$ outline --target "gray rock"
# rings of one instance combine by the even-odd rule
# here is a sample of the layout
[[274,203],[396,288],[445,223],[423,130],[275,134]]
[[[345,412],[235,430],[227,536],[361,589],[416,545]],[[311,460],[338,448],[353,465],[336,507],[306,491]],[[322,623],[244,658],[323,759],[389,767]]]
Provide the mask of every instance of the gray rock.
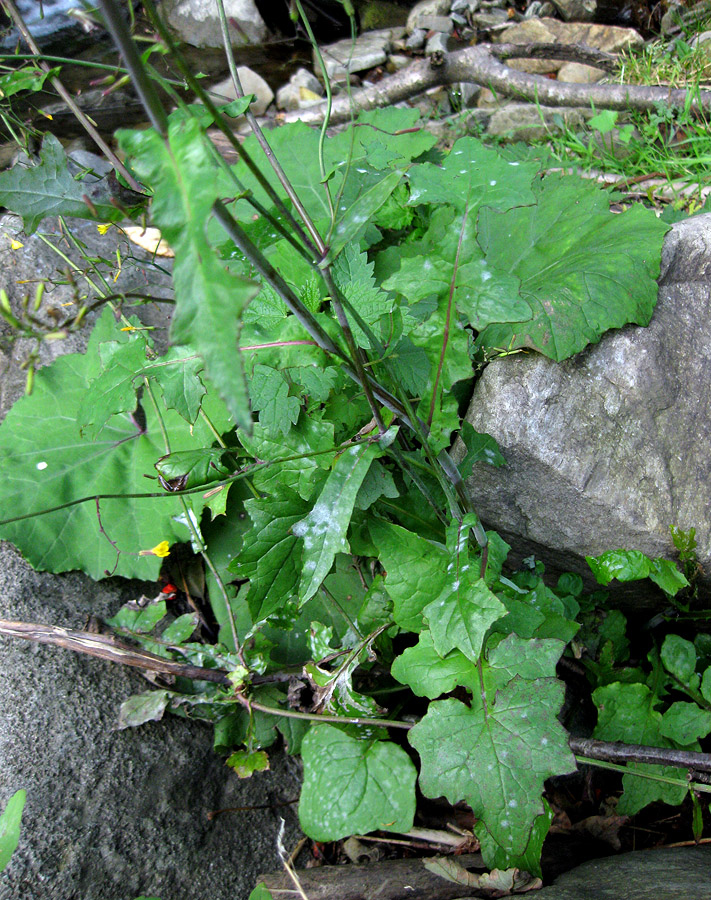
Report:
[[[272,754],[272,771],[243,783],[213,753],[210,726],[173,717],[135,729],[116,731],[118,707],[127,697],[150,687],[136,671],[53,647],[32,644],[0,635],[0,809],[19,787],[28,791],[19,847],[0,879],[0,900],[130,900],[142,893],[163,898],[207,898],[225,900],[247,897],[259,872],[280,867],[274,843],[281,815],[288,821],[287,846],[293,846],[298,834],[291,806],[221,815],[209,822],[206,815],[211,810],[289,800],[298,795],[298,775],[290,761],[276,751]],[[89,615],[110,616],[125,602],[156,586],[110,579],[97,584],[82,574],[53,575],[35,572],[9,544],[0,544],[0,618],[83,629]],[[114,289],[161,297],[171,294],[167,276],[147,264],[148,256],[113,229],[101,237],[95,223],[70,220],[73,232],[86,246],[89,257],[115,260],[118,246],[124,262],[115,286],[110,265],[98,264]],[[36,236],[23,236],[17,216],[0,216],[0,266],[4,274],[3,285],[15,310],[36,279],[60,273],[66,264]],[[24,391],[25,374],[19,367],[29,344],[8,346],[4,321],[0,325],[0,417]],[[64,340],[41,344],[41,363],[48,364],[61,353],[83,351],[89,328]],[[158,343],[165,343],[168,317],[166,305],[149,304],[140,310]],[[39,316],[74,299],[72,286],[57,284],[46,296]],[[12,251],[9,238],[17,236],[25,247]],[[41,230],[60,239],[49,219]],[[62,250],[77,258],[62,239]]]
[[[274,94],[267,82],[257,73],[245,66],[238,66],[237,71],[244,95],[254,94],[255,98],[250,107],[252,112],[257,116],[262,116],[268,107],[274,99]],[[227,77],[209,88],[209,93],[214,102],[218,105],[228,103],[236,99],[237,94],[231,77]]]
[[413,7],[410,12],[407,19],[406,28],[408,35],[415,29],[424,29],[425,26],[420,25],[419,21],[422,17],[437,16],[445,16],[449,13],[451,5],[451,0],[419,0]]
[[471,19],[472,24],[480,29],[485,29],[494,28],[505,25],[511,22],[506,11],[507,10],[492,7],[487,10],[472,14]]
[[559,70],[557,76],[557,80],[563,82],[584,84],[589,83],[595,83],[604,78],[607,73],[603,70],[590,66],[574,62],[566,62]]
[[554,3],[561,17],[566,21],[576,21],[585,22],[592,21],[595,17],[597,9],[597,0],[554,0]]
[[494,112],[489,121],[487,131],[489,135],[507,139],[511,141],[522,141],[543,139],[552,133],[560,132],[565,127],[574,128],[583,124],[583,116],[580,111],[574,108],[553,108],[537,106],[525,103],[509,103]]
[[555,8],[553,4],[547,0],[544,2],[540,2],[540,0],[533,0],[528,6],[524,14],[524,19],[551,17],[555,14]]
[[392,54],[388,57],[386,68],[389,73],[393,74],[410,65],[412,61],[411,57],[401,54]]
[[443,32],[450,35],[453,29],[453,24],[450,16],[420,16],[418,20],[418,27],[427,31]]
[[[298,795],[297,779],[285,759],[276,753],[272,771],[247,782],[240,781],[212,751],[210,726],[173,717],[135,729],[116,731],[117,707],[131,695],[149,689],[148,683],[134,671],[64,650],[0,636],[0,809],[19,787],[28,791],[19,846],[0,881],[0,900],[54,900],[75,897],[85,900],[130,900],[142,894],[160,897],[202,897],[221,900],[247,897],[259,872],[280,867],[274,844],[281,815],[289,822],[288,846],[294,846],[297,826],[289,807],[221,815],[209,822],[207,815],[211,810],[283,802]],[[109,616],[146,585],[110,581],[96,584],[81,574],[57,576],[34,572],[9,545],[0,543],[0,617],[83,629],[88,615]]]
[[462,109],[468,109],[476,107],[482,90],[481,86],[478,84],[467,82],[453,84],[451,89],[454,96],[458,98],[460,105]]
[[[385,63],[393,41],[399,35],[400,29],[382,29],[377,31],[367,32],[361,35],[356,39],[355,44],[349,39],[344,39],[333,44],[320,48],[329,77],[368,70]],[[314,57],[314,66],[318,66],[318,61]],[[395,36],[394,31],[399,32]]]
[[277,91],[276,100],[277,108],[290,111],[306,108],[322,101],[321,96],[315,94],[307,88],[301,87],[289,82]]
[[413,51],[421,50],[425,46],[426,38],[426,31],[419,29],[414,29],[405,42],[405,49]]
[[[584,44],[590,47],[615,54],[624,48],[643,45],[643,39],[634,29],[583,22],[562,22],[553,18],[528,18],[519,23],[515,23],[496,36],[495,40],[516,43],[545,43]],[[564,63],[560,60],[514,59],[507,63],[513,68],[536,74],[544,74],[558,71]]]
[[428,39],[425,48],[425,55],[429,56],[435,53],[446,53],[451,47],[451,40],[449,35],[441,32],[434,32]]
[[554,884],[535,893],[537,900],[711,900],[711,882],[708,877],[711,864],[711,849],[707,846],[698,846],[633,852],[591,861],[583,864],[559,877]]
[[[161,10],[171,28],[173,28],[184,42],[196,47],[222,47],[223,43],[217,7],[215,0],[162,0]],[[247,44],[256,44],[264,42],[268,36],[268,31],[253,0],[225,0],[224,4],[232,45],[238,47]]]
[[299,88],[303,88],[322,97],[324,91],[323,86],[317,77],[307,69],[302,67],[292,74],[289,81],[291,84]]
[[707,450],[711,432],[711,395],[707,387],[711,356],[709,275],[711,271],[711,215],[701,215],[674,225],[664,242],[658,302],[651,324],[645,328],[631,326],[605,335],[599,343],[560,365],[538,355],[502,358],[490,364],[477,385],[467,417],[476,430],[490,433],[499,443],[508,465],[498,470],[479,464],[469,484],[475,505],[484,520],[510,537],[516,546],[534,548],[547,564],[589,574],[583,557],[619,548],[637,549],[651,556],[675,557],[668,527],[696,528],[699,562],[706,572],[711,571],[711,464]]

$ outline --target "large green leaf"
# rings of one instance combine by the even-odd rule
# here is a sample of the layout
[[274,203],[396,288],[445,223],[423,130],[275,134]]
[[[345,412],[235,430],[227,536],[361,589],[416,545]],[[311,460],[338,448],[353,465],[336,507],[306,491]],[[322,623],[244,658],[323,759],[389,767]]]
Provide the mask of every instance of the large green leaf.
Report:
[[[675,745],[664,734],[662,714],[656,709],[658,702],[654,693],[644,684],[625,684],[616,682],[597,689],[593,694],[593,700],[598,709],[598,723],[594,733],[595,738],[608,741],[620,741],[630,744],[665,748]],[[628,773],[623,776],[624,793],[616,808],[621,815],[633,815],[650,803],[658,800],[673,805],[681,803],[687,792],[686,784],[669,784],[634,775],[635,771],[657,775],[683,782],[687,771],[678,768],[632,763],[627,764]]]
[[661,557],[650,558],[638,551],[620,549],[609,551],[597,557],[585,557],[599,584],[607,585],[614,579],[625,582],[649,578],[667,593],[673,596],[680,590],[689,586],[689,582],[674,562]]
[[478,330],[484,329],[491,323],[510,322],[530,318],[530,308],[518,294],[520,282],[516,276],[496,273],[495,277],[476,239],[476,218],[474,212],[458,213],[450,207],[444,206],[434,211],[429,229],[420,241],[403,245],[400,269],[383,282],[383,287],[404,294],[412,303],[434,295],[440,298],[452,298],[453,304],[468,323]]
[[[373,275],[374,264],[368,261],[367,255],[359,250],[356,244],[348,244],[333,265],[333,276],[335,282],[344,295],[350,307],[370,326],[374,326],[382,317],[393,310],[395,300],[376,285]],[[370,348],[370,341],[353,317],[349,316],[354,334],[361,347]]]
[[304,499],[309,499],[313,493],[315,484],[324,476],[324,469],[329,469],[335,452],[333,425],[311,417],[302,416],[300,421],[285,435],[272,435],[260,423],[254,426],[252,437],[240,432],[240,439],[247,452],[256,459],[273,464],[257,470],[254,476],[254,483],[257,488],[273,495],[295,492]]
[[300,601],[305,602],[313,596],[332,567],[336,554],[349,551],[346,535],[358,493],[372,461],[382,452],[377,443],[353,445],[337,458],[316,503],[308,515],[292,527],[292,533],[303,540],[303,570],[299,590]]
[[[505,648],[503,653],[494,645],[483,665],[483,678],[473,689],[471,707],[453,699],[432,702],[426,715],[409,733],[409,741],[419,753],[421,761],[420,787],[427,797],[446,796],[453,804],[465,799],[479,822],[476,828],[487,865],[509,865],[526,853],[534,823],[544,811],[541,795],[545,778],[575,770],[575,762],[557,715],[563,700],[564,688],[554,677],[550,677],[552,654],[540,663],[540,642],[520,641],[516,647]],[[564,645],[556,641],[555,653],[559,657]]]
[[472,690],[477,676],[476,664],[469,659],[458,649],[454,649],[443,657],[436,651],[430,631],[422,631],[416,645],[406,650],[392,662],[391,673],[401,683],[409,685],[415,694],[433,699],[451,691],[459,684]]
[[[398,181],[391,169],[403,166],[432,147],[436,140],[424,129],[415,132],[420,117],[418,111],[394,109],[364,112],[359,115],[354,127],[326,140],[324,148],[324,161],[332,196],[341,196],[335,219],[349,222],[349,211],[354,203],[368,191],[387,178],[385,195],[391,194]],[[329,219],[331,211],[319,164],[319,137],[316,131],[301,123],[292,123],[266,133],[267,140],[305,208],[314,221]],[[285,192],[263,155],[255,138],[249,137],[245,142],[245,147],[278,194],[285,200]],[[269,208],[273,204],[244,163],[240,161],[234,167],[235,174],[250,191]],[[253,211],[244,201],[235,205],[236,213],[246,220],[251,218]]]
[[423,613],[429,624],[435,648],[441,657],[456,647],[469,659],[474,662],[478,660],[485,635],[492,624],[506,614],[506,608],[489,589],[484,581],[472,567],[465,563],[459,571],[454,571],[454,578],[448,578],[440,595],[425,607]]
[[0,173],[0,205],[22,216],[26,233],[32,234],[43,219],[49,216],[62,215],[104,221],[120,221],[125,214],[110,202],[110,196],[104,181],[94,183],[77,180],[70,174],[66,155],[58,138],[49,133],[44,137],[38,163],[30,167],[19,165]]
[[447,565],[450,561],[449,553],[440,545],[436,545],[400,526],[380,521],[372,521],[369,526],[373,541],[378,550],[379,559],[385,570],[385,588],[394,601],[394,621],[406,630],[418,632],[424,628],[423,609],[442,592],[448,579]]
[[437,206],[452,205],[462,212],[466,207],[475,218],[480,207],[489,206],[501,210],[529,204],[535,200],[530,186],[538,171],[538,163],[506,161],[493,148],[485,147],[477,138],[465,137],[457,141],[441,166],[425,163],[413,167],[409,176],[411,190],[410,205],[427,203]]
[[531,347],[555,360],[562,361],[599,340],[604,331],[631,323],[646,325],[650,320],[656,303],[662,241],[668,226],[639,204],[618,216],[610,212],[608,195],[593,184],[574,177],[547,176],[539,190],[536,204],[500,212],[483,208],[478,220],[478,239],[495,280],[514,276],[521,280],[520,295],[530,309],[519,321],[490,327],[481,334],[481,344],[502,347]]
[[251,429],[251,414],[238,345],[241,312],[259,289],[255,284],[227,272],[207,238],[207,226],[214,202],[221,197],[218,166],[208,141],[195,118],[171,121],[167,143],[152,129],[118,133],[119,142],[130,157],[137,174],[153,188],[152,218],[175,253],[174,280],[177,305],[171,327],[171,336],[175,342],[193,345],[203,359],[208,374],[226,403],[237,424],[247,430]]
[[[151,403],[144,404],[145,426],[141,426],[127,413],[114,416],[104,427],[99,438],[93,441],[81,436],[77,420],[87,389],[100,372],[98,345],[119,335],[110,311],[106,310],[93,332],[86,354],[65,355],[37,373],[33,393],[16,402],[0,428],[0,506],[5,517],[32,514],[78,499],[106,493],[120,496],[100,501],[101,533],[94,500],[0,527],[0,537],[14,542],[35,568],[59,572],[79,568],[98,580],[115,567],[117,555],[108,538],[124,552],[118,557],[117,575],[155,579],[161,564],[159,557],[129,555],[141,549],[148,550],[163,541],[185,540],[189,533],[173,519],[184,514],[180,499],[170,496],[140,499],[123,496],[160,490],[157,482],[144,476],[155,476],[154,462],[166,452],[161,429]],[[191,434],[186,421],[172,410],[163,412],[163,420],[173,451],[209,446],[214,436],[200,419]],[[204,502],[199,493],[184,499],[198,515]]]
[[242,548],[229,567],[230,571],[250,581],[248,601],[253,620],[259,622],[287,603],[295,592],[301,567],[301,544],[293,532],[293,526],[302,519],[308,508],[297,495],[287,499],[255,499],[246,501],[245,507],[253,524],[245,536]]
[[337,728],[323,724],[312,727],[303,740],[304,781],[299,806],[299,819],[304,832],[314,840],[333,841],[355,833],[365,833],[376,830],[407,832],[412,827],[415,809],[415,790],[416,770],[407,753],[395,744],[389,742],[356,740]]

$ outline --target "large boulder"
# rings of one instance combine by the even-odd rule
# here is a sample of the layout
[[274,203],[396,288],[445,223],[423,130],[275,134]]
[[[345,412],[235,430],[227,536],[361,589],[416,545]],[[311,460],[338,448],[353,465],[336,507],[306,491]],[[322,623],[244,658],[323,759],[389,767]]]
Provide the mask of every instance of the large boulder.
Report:
[[477,384],[467,418],[476,430],[493,435],[508,463],[500,469],[478,464],[468,484],[479,515],[525,552],[533,550],[555,568],[588,572],[583,557],[618,548],[637,549],[651,556],[675,557],[669,526],[696,530],[699,561],[706,573],[711,573],[711,457],[708,451],[711,434],[711,295],[707,286],[711,264],[711,215],[702,215],[674,225],[664,243],[658,302],[651,324],[646,328],[631,326],[605,335],[599,344],[560,364],[535,354],[505,357],[491,363]]
[[[195,47],[208,48],[221,48],[223,44],[222,34],[217,4],[211,0],[162,0],[161,11],[171,28],[176,32],[181,40]],[[228,24],[228,29],[233,46],[238,47],[247,44],[260,44],[268,38],[268,30],[253,0],[225,0],[224,6]]]
[[661,849],[628,853],[587,862],[557,878],[554,885],[543,889],[534,895],[539,900],[624,900],[711,900],[711,884],[708,873],[711,862],[711,850],[706,846]]
[[[52,900],[75,897],[85,900],[131,900],[141,894],[165,899],[190,897],[229,900],[248,896],[259,872],[280,867],[275,843],[282,816],[287,822],[286,846],[295,844],[298,825],[289,802],[298,795],[298,770],[285,755],[270,751],[272,770],[242,782],[212,750],[212,729],[206,724],[173,717],[135,729],[117,730],[118,709],[124,700],[151,687],[138,672],[50,646],[38,645],[0,635],[0,810],[20,787],[28,792],[19,847],[0,878],[0,900]],[[111,579],[96,583],[78,572],[59,576],[34,571],[9,544],[0,544],[0,618],[84,629],[90,616],[110,617],[128,600],[157,592],[156,586]],[[37,235],[26,237],[16,216],[0,216],[0,263],[7,292],[15,311],[38,277],[55,280],[40,314],[68,309],[76,291],[62,272],[65,263]],[[164,297],[170,293],[169,260],[161,259],[160,269],[150,265],[150,256],[130,243],[114,228],[102,237],[93,223],[72,222],[72,232],[82,241],[90,258],[110,261],[99,267],[114,290]],[[26,375],[19,367],[32,343],[8,344],[6,323],[0,319],[0,419],[24,390]],[[39,360],[46,365],[60,352],[82,352],[89,328],[64,340],[42,343]],[[169,307],[155,303],[141,309],[159,343],[165,342]],[[41,228],[81,265],[82,261],[47,221]],[[115,283],[110,265],[120,246],[123,267]],[[243,809],[208,819],[209,811],[237,807]],[[77,292],[84,287],[77,273]]]

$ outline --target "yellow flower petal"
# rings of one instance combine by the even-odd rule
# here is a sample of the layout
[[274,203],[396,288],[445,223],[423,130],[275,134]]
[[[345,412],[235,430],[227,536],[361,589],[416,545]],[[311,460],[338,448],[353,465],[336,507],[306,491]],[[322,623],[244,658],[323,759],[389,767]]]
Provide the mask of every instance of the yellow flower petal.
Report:
[[139,551],[139,556],[155,555],[156,556],[162,558],[166,557],[170,555],[170,546],[168,541],[162,541],[150,550],[143,550]]
[[110,228],[112,227],[112,223],[106,223],[102,224],[97,224],[97,229],[101,235],[105,235]]
[[12,236],[6,233],[6,235],[10,241],[10,245],[12,250],[18,250],[23,248],[24,244]]

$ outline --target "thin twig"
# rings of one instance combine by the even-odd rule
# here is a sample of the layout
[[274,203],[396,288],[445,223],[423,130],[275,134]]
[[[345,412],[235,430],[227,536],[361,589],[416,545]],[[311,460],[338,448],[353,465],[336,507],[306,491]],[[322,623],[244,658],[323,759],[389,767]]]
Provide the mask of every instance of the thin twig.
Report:
[[632,762],[679,767],[686,767],[704,772],[711,772],[711,754],[668,748],[660,748],[641,746],[633,746],[620,742],[609,742],[585,738],[571,737],[569,743],[574,753],[599,760],[614,762]]

